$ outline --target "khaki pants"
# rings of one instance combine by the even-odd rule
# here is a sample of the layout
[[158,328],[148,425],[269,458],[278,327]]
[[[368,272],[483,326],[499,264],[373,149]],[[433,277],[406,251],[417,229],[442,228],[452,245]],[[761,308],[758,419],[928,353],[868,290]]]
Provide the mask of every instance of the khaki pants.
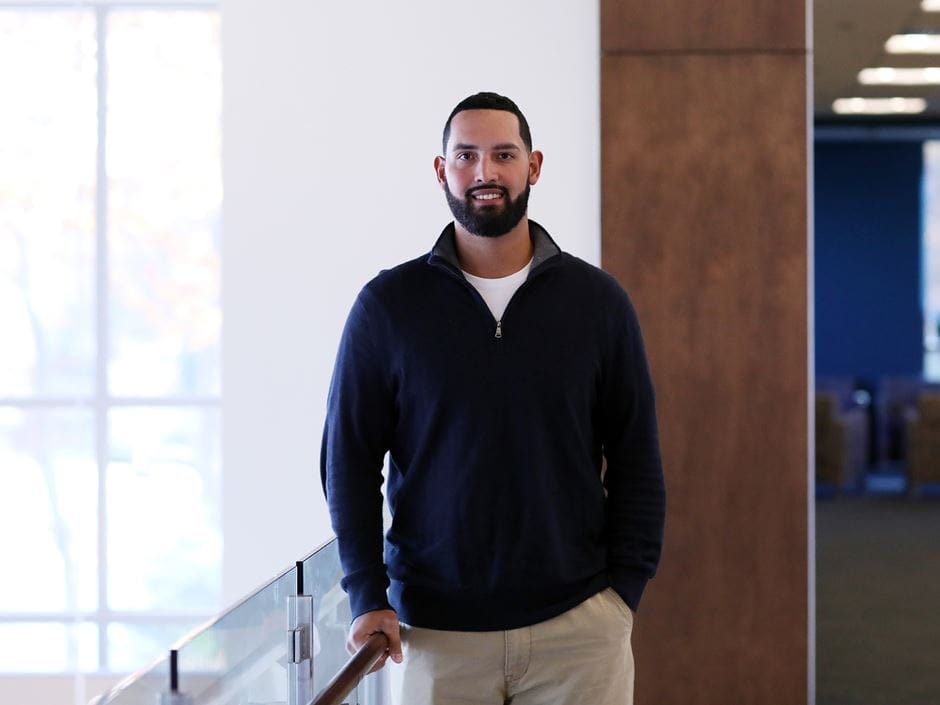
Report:
[[467,632],[435,630],[402,625],[404,659],[396,701],[398,705],[467,705],[471,704],[510,705],[633,705],[634,666],[630,640],[633,624],[633,613],[612,589],[608,588],[559,616],[527,627],[505,631]]

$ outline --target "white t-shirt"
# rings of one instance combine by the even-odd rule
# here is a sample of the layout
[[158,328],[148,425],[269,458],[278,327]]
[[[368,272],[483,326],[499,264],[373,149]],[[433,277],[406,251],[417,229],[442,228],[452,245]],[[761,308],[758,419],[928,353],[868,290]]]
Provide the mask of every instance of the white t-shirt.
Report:
[[480,294],[493,314],[495,320],[500,321],[508,303],[515,292],[527,278],[532,264],[532,259],[521,270],[507,276],[499,278],[484,278],[475,276],[461,270],[464,276]]

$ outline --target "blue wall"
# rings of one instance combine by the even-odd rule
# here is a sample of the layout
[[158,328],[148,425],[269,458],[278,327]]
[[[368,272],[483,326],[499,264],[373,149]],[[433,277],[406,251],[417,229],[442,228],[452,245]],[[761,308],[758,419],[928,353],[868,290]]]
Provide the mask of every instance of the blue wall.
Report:
[[922,325],[920,305],[920,285],[922,144],[918,142],[818,142],[815,146],[815,336],[816,376],[855,376],[874,381],[885,375],[920,375],[922,368]]

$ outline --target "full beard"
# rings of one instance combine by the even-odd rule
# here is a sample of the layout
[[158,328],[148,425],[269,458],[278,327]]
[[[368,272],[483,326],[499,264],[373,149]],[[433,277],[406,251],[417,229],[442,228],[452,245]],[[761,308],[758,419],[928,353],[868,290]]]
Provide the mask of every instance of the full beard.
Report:
[[454,196],[445,181],[445,192],[447,201],[456,221],[472,234],[483,237],[495,238],[505,235],[515,227],[526,213],[531,185],[527,184],[524,190],[515,200],[509,199],[507,191],[503,188],[490,186],[485,188],[500,188],[503,192],[506,202],[505,206],[483,205],[479,205],[472,199],[471,192],[481,190],[480,185],[465,192],[463,200]]

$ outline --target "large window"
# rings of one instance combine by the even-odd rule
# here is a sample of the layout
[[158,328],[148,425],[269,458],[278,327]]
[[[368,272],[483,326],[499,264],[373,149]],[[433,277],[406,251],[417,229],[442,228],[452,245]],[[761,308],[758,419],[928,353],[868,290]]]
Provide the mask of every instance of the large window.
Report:
[[138,666],[220,606],[219,405],[221,138],[221,66],[218,10],[210,6],[86,4],[0,6],[0,512],[0,668],[5,672],[124,671]]
[[931,381],[940,381],[940,140],[929,140],[924,142],[923,221],[922,273],[922,307],[924,322],[924,377]]

